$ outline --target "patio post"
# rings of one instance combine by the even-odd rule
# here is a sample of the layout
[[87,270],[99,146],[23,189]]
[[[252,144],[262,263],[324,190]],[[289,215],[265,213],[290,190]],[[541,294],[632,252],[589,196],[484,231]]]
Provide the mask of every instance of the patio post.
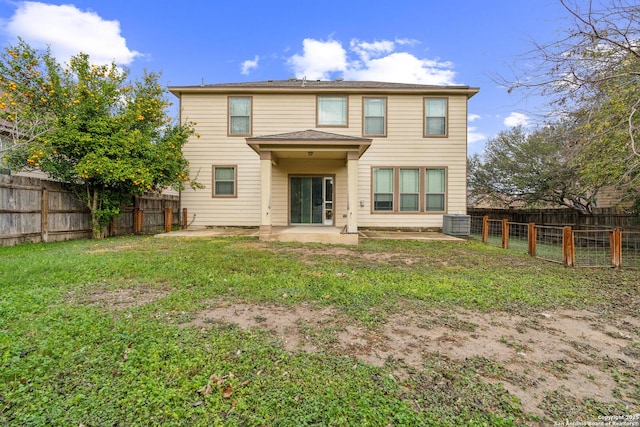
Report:
[[266,235],[271,234],[272,229],[271,208],[272,174],[272,151],[260,151],[260,167],[261,189],[261,219],[259,233],[261,235]]
[[347,233],[358,233],[358,212],[357,187],[358,171],[359,155],[358,151],[347,151],[347,181],[348,186],[347,199]]

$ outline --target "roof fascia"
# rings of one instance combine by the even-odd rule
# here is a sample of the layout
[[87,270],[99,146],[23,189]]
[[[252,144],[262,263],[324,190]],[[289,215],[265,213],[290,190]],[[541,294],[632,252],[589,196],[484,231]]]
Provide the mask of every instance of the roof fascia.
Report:
[[418,88],[385,88],[329,87],[325,88],[301,87],[218,87],[196,86],[172,86],[167,89],[178,98],[183,94],[299,94],[306,93],[317,94],[321,93],[374,94],[392,94],[423,95],[427,96],[434,95],[465,95],[470,98],[480,91],[478,87],[458,87],[454,86],[450,87]]

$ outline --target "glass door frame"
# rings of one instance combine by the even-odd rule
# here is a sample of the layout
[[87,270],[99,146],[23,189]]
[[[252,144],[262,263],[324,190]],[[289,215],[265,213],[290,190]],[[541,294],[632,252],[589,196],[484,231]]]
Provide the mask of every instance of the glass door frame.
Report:
[[[288,199],[287,207],[288,213],[289,226],[335,226],[335,202],[336,198],[335,191],[335,175],[329,174],[290,174],[288,177],[287,195]],[[293,203],[291,191],[292,191],[292,179],[296,178],[322,178],[322,217],[321,222],[315,223],[296,223],[292,222],[292,203]],[[330,187],[331,195],[331,200],[327,200],[327,192],[328,190],[327,183],[331,183]]]

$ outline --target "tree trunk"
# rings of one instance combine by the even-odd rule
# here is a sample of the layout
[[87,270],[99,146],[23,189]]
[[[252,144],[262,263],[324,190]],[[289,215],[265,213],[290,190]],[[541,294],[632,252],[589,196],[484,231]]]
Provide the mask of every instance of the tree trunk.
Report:
[[92,235],[93,239],[99,239],[102,237],[101,228],[98,217],[96,213],[98,209],[98,189],[93,189],[93,194],[89,194],[90,190],[87,188],[88,198],[88,204],[91,211],[91,217]]

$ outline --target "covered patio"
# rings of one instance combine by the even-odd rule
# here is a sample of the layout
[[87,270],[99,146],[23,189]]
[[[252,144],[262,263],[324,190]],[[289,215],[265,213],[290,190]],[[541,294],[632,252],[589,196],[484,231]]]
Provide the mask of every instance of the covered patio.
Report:
[[[312,130],[293,132],[246,138],[246,142],[260,157],[261,220],[259,227],[259,238],[266,241],[305,241],[313,239],[335,243],[358,244],[358,208],[357,204],[358,172],[359,159],[372,143],[371,139]],[[334,198],[334,192],[342,194],[340,198]]]

